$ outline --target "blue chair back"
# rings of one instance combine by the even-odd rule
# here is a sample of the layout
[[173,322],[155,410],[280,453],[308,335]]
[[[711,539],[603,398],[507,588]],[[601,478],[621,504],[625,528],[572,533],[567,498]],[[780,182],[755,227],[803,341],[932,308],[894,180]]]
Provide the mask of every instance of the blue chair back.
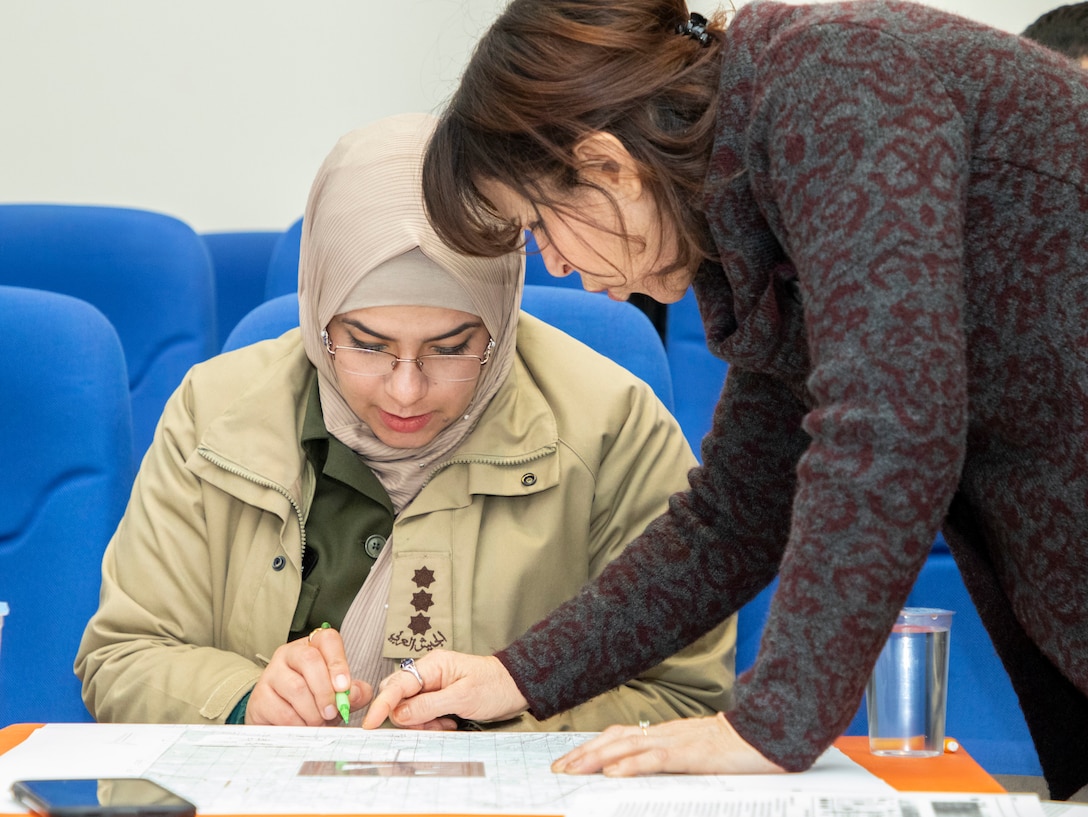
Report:
[[297,294],[292,292],[268,300],[254,308],[236,324],[223,345],[222,352],[228,352],[263,340],[275,338],[291,329],[299,326],[299,310]]
[[90,721],[72,666],[84,627],[97,607],[103,552],[123,512],[133,477],[132,431],[125,358],[118,335],[108,320],[94,306],[68,296],[46,291],[0,286],[0,394],[6,395],[0,406],[0,462],[0,481],[0,600],[10,604],[0,647],[0,727],[15,722]]
[[707,347],[705,332],[693,292],[690,288],[681,300],[668,306],[665,336],[665,343],[676,399],[675,415],[696,455],[701,457],[700,443],[711,427],[713,413],[723,388],[728,367],[724,361],[712,355]]
[[[522,305],[524,310],[564,331],[618,363],[648,383],[666,406],[672,410],[673,396],[668,364],[660,339],[648,318],[637,307],[579,290],[541,286],[526,285]],[[225,352],[262,340],[276,337],[299,324],[297,294],[292,293],[271,299],[258,306],[237,324],[221,350]]]
[[186,223],[162,214],[133,209],[72,205],[0,204],[0,283],[66,293],[95,305],[113,323],[125,351],[132,404],[135,456],[142,459],[166,401],[190,367],[215,353],[217,332],[214,277],[210,257],[203,241]]
[[302,220],[300,217],[286,230],[278,238],[274,244],[266,273],[265,300],[291,293],[297,293]]
[[203,233],[202,237],[207,247],[212,260],[215,278],[218,333],[214,348],[220,348],[229,333],[240,319],[264,300],[268,271],[274,245],[282,235],[282,231],[240,231],[232,232]]
[[738,613],[737,636],[735,663],[736,671],[738,675],[752,666],[758,654],[762,633],[769,611],[770,604],[778,584],[777,577],[753,599],[741,608]]
[[674,405],[674,394],[669,365],[661,339],[649,318],[633,304],[611,300],[602,294],[589,293],[581,289],[527,284],[524,289],[522,309],[574,337],[625,368],[650,385],[664,405],[672,412]]

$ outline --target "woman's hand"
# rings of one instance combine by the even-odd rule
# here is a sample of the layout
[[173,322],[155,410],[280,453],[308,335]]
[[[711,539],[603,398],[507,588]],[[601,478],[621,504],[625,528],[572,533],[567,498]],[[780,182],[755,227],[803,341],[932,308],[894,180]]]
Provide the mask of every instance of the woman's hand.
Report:
[[348,691],[351,710],[365,706],[371,697],[370,685],[361,681],[352,681],[341,636],[336,629],[318,628],[308,636],[288,643],[278,648],[253,689],[246,708],[245,723],[252,725],[284,725],[307,726],[333,725],[344,722],[335,702],[336,692]]
[[784,773],[783,769],[765,758],[738,735],[721,712],[717,716],[676,720],[645,728],[638,726],[611,726],[598,736],[559,758],[551,766],[555,773],[586,774],[601,772],[607,776],[619,777],[661,773],[714,774],[747,774]]
[[401,670],[383,680],[362,724],[365,729],[380,727],[388,716],[396,726],[409,727],[440,728],[434,725],[450,720],[442,716],[455,715],[465,719],[480,721],[504,720],[515,716],[527,710],[527,703],[503,665],[493,656],[475,656],[438,649],[414,662],[423,684],[410,672]]

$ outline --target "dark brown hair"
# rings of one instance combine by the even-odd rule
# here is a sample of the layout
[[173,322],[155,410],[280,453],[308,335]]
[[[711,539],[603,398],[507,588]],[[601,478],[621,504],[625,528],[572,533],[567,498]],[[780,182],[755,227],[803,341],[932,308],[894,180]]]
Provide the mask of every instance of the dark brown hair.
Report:
[[1056,8],[1044,14],[1027,27],[1022,35],[1069,57],[1078,60],[1088,57],[1088,2],[1081,2]]
[[637,163],[642,182],[653,195],[662,216],[676,231],[680,253],[669,269],[694,267],[712,252],[700,206],[701,190],[712,143],[725,14],[719,13],[711,22],[708,46],[675,30],[690,19],[684,0],[513,0],[478,44],[427,149],[422,173],[426,207],[436,231],[447,243],[465,253],[493,257],[521,246],[521,228],[504,223],[475,186],[476,180],[494,180],[509,187],[531,202],[555,208],[566,218],[579,216],[545,193],[545,183],[561,191],[588,184],[574,158],[574,148],[585,135],[601,130],[617,137]]

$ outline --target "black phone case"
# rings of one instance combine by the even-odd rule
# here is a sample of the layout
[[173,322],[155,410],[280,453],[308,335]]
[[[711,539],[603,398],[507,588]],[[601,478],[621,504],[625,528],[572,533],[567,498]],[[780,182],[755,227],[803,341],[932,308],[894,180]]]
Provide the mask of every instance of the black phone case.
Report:
[[[194,817],[196,810],[193,804],[162,786],[144,778],[103,778],[86,780],[22,780],[13,782],[12,791],[15,798],[33,812],[48,817]],[[72,787],[88,787],[94,782],[96,797],[87,796],[78,802],[51,797],[49,792],[70,783]]]

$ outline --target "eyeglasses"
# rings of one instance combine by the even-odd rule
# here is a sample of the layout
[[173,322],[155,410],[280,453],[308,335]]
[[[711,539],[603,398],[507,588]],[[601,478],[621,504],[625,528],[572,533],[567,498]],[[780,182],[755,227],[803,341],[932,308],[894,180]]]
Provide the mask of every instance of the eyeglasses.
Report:
[[478,376],[482,366],[488,363],[495,347],[495,340],[490,337],[483,356],[464,354],[432,354],[411,358],[400,358],[389,352],[351,346],[333,345],[327,331],[322,333],[322,338],[329,354],[335,358],[338,352],[348,353],[338,358],[343,372],[362,377],[377,377],[390,375],[401,362],[414,363],[425,376],[436,382],[461,382],[473,380]]

